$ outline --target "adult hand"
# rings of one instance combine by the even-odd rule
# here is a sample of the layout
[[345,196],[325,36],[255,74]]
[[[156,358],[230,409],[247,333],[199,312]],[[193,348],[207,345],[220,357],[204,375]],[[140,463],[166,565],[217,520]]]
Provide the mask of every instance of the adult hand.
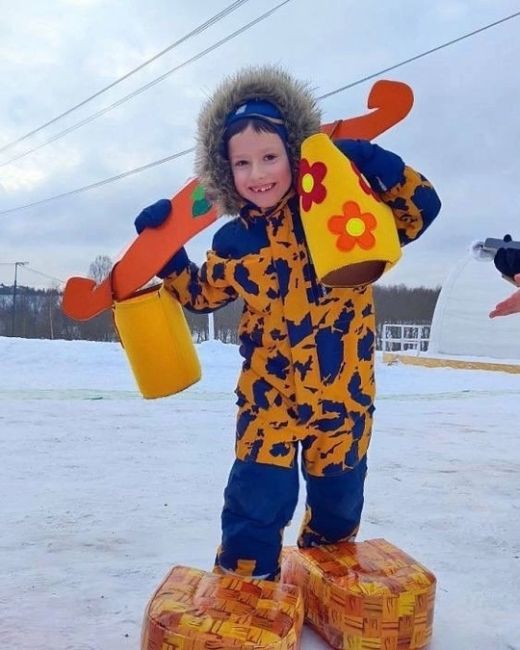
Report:
[[[520,288],[505,300],[497,304],[493,311],[490,312],[489,317],[494,318],[500,316],[510,315],[514,313],[520,313]],[[515,281],[520,287],[520,272],[513,277]]]

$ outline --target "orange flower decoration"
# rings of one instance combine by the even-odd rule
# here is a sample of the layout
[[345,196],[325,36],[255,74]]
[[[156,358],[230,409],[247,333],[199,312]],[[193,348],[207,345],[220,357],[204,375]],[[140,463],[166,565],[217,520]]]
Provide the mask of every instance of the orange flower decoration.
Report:
[[328,222],[328,228],[334,234],[338,235],[336,245],[339,250],[346,251],[351,251],[357,243],[365,251],[373,248],[376,240],[372,232],[378,224],[373,214],[368,212],[362,213],[359,204],[353,201],[348,201],[343,204],[343,214],[331,216]]
[[323,182],[327,172],[327,166],[322,162],[318,161],[310,165],[307,159],[302,158],[300,162],[298,184],[298,191],[302,201],[302,207],[304,211],[309,211],[313,203],[319,204],[323,202],[326,197],[327,192]]
[[356,174],[358,178],[358,182],[361,189],[368,195],[373,197],[376,201],[381,202],[381,198],[372,188],[368,183],[364,176],[360,172],[354,164],[350,160],[351,166],[353,170]]

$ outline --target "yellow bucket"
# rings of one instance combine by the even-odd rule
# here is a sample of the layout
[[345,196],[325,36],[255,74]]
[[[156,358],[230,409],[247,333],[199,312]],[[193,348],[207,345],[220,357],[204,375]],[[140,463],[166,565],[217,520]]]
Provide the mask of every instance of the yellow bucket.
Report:
[[321,133],[309,137],[302,144],[299,188],[302,222],[311,257],[319,280],[325,285],[341,287],[354,287],[372,283],[393,266],[402,256],[397,230],[391,209],[373,192],[364,178],[350,161],[333,143],[327,135]]
[[133,373],[140,391],[144,397],[149,399],[163,397],[177,393],[198,381],[201,376],[201,369],[188,325],[180,304],[160,284],[134,294],[131,298],[114,302],[114,321]]

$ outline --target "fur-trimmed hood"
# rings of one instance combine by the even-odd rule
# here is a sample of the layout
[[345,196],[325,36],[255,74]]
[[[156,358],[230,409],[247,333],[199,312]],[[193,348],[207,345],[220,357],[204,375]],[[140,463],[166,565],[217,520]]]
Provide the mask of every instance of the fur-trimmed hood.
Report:
[[295,80],[287,73],[278,67],[270,66],[246,68],[227,78],[222,82],[213,95],[204,105],[199,115],[195,165],[195,172],[209,196],[216,202],[224,213],[231,215],[237,214],[245,200],[236,192],[229,161],[222,156],[221,147],[225,121],[229,113],[247,100],[258,99],[269,101],[279,108],[284,117],[288,134],[288,151],[294,179],[298,171],[298,165],[301,144],[307,137],[319,131],[321,115],[314,98],[306,84]]

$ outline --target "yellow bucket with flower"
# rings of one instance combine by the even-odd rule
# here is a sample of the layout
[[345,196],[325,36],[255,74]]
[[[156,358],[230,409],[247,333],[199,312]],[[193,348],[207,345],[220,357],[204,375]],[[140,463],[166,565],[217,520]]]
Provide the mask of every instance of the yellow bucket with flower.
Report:
[[333,143],[327,135],[320,133],[307,138],[302,144],[301,153],[299,187],[301,216],[308,247],[319,281],[330,287],[354,287],[370,284],[395,265],[402,255],[397,230],[391,209],[379,198],[353,164]]

